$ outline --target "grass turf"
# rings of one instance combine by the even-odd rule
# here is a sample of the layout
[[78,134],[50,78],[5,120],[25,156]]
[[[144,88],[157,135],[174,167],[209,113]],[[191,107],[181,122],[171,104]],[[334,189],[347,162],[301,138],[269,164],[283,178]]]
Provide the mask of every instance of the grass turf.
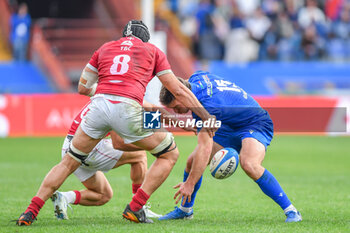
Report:
[[[69,212],[70,220],[66,221],[57,221],[53,215],[52,205],[49,200],[41,211],[36,222],[31,227],[17,227],[11,220],[15,220],[25,210],[31,199],[35,194],[43,178],[52,166],[59,162],[63,138],[14,138],[0,139],[0,198],[1,202],[0,223],[0,232],[350,232],[350,157],[349,151],[350,137],[300,136],[276,136],[269,148],[263,165],[276,177],[293,203],[301,212],[304,220],[299,223],[286,224],[282,210],[272,201],[262,193],[256,184],[246,176],[240,167],[233,176],[225,180],[217,180],[211,177],[207,169],[204,176],[202,187],[198,193],[194,211],[194,219],[190,221],[177,220],[173,221],[157,221],[153,224],[136,224],[123,220],[121,214],[127,204],[131,199],[131,182],[129,178],[129,165],[113,170],[106,174],[114,190],[114,196],[109,203],[100,207],[73,206],[74,213]],[[180,157],[168,179],[151,197],[152,208],[154,212],[164,214],[174,208],[174,202],[172,198],[175,192],[171,187],[181,181],[187,156],[194,148],[196,144],[196,137],[178,136],[176,140],[180,151]],[[64,191],[84,188],[75,177],[71,176],[63,185],[60,190]],[[155,159],[149,156],[149,164]]]

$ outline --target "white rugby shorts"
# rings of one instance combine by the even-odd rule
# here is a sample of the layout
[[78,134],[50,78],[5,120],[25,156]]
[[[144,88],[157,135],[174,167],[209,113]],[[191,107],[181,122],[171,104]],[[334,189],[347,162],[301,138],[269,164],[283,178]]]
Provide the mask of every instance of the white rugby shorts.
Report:
[[[114,149],[112,143],[111,139],[102,139],[89,154],[85,162],[88,166],[83,164],[73,173],[82,183],[91,177],[98,171],[107,172],[113,168],[121,157],[124,151],[116,150]],[[67,136],[64,141],[62,148],[62,152],[61,156],[64,156],[68,150],[71,142],[72,136]]]
[[140,140],[153,134],[153,131],[149,129],[143,129],[143,108],[137,101],[124,97],[102,94],[98,94],[91,98],[91,103],[89,107],[89,110],[83,119],[81,125],[82,130],[88,135],[93,138],[96,139],[104,138],[106,134],[112,130],[114,131],[123,138],[126,144],[132,143]]

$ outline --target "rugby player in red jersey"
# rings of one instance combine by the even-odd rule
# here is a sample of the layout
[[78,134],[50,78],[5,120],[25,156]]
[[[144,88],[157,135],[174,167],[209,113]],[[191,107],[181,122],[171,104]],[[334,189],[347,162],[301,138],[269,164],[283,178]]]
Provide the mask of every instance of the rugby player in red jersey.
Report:
[[[51,198],[54,206],[54,212],[57,219],[68,219],[67,208],[69,204],[89,206],[98,206],[103,205],[109,201],[113,195],[113,190],[107,179],[103,173],[126,164],[130,164],[130,177],[132,181],[132,193],[135,194],[137,190],[141,185],[145,176],[147,169],[147,157],[144,150],[136,151],[124,151],[114,149],[117,142],[119,148],[126,150],[130,149],[130,146],[123,144],[120,138],[113,132],[111,132],[111,137],[102,139],[89,154],[84,163],[79,166],[77,170],[74,171],[74,175],[79,179],[86,189],[80,191],[74,190],[75,191],[62,192],[56,191]],[[88,102],[74,119],[62,146],[62,158],[66,154],[72,139],[83,118],[89,110],[89,106],[91,102]],[[147,218],[152,218],[161,217],[161,215],[156,214],[150,210],[150,205],[146,205],[144,208]]]
[[[31,225],[47,199],[59,188],[69,175],[75,171],[86,159],[95,146],[112,130],[122,137],[126,144],[130,143],[151,153],[157,158],[149,169],[141,186],[123,212],[123,218],[139,223],[149,223],[153,222],[146,217],[143,208],[151,194],[165,181],[177,160],[179,153],[171,133],[163,131],[155,133],[152,129],[142,129],[142,104],[146,86],[154,76],[158,76],[163,85],[185,106],[191,110],[204,121],[215,121],[215,116],[210,115],[202,106],[190,90],[177,80],[170,67],[165,54],[156,47],[148,42],[150,35],[147,27],[140,21],[133,20],[128,22],[123,31],[123,38],[106,43],[96,51],[83,71],[78,89],[79,93],[94,95],[89,110],[77,130],[73,138],[68,151],[60,163],[53,167],[43,181],[37,193],[26,210],[16,221],[17,225]],[[210,136],[214,135],[216,128],[208,126],[207,130]]]

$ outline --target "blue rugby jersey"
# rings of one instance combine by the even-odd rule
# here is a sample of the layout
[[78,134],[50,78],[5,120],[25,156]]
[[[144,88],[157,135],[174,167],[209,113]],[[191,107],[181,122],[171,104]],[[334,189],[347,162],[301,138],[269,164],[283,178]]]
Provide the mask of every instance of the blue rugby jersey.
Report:
[[[191,85],[191,90],[207,111],[211,114],[216,116],[217,120],[221,120],[223,124],[230,127],[231,129],[236,130],[243,128],[254,126],[254,128],[261,128],[258,126],[264,126],[272,130],[272,122],[269,115],[266,110],[262,109],[258,103],[248,94],[244,90],[233,83],[211,73],[202,71],[198,71],[190,77],[189,82]],[[200,119],[194,113],[193,118]]]

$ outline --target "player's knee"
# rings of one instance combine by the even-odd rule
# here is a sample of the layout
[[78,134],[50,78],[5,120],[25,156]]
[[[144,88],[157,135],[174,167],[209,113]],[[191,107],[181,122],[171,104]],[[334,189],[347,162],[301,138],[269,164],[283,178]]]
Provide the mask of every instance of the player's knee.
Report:
[[74,146],[73,143],[71,143],[68,150],[67,154],[73,159],[80,163],[86,164],[85,163],[85,161],[89,154],[81,151]]
[[133,161],[131,164],[130,162],[131,166],[134,166],[138,168],[139,169],[140,169],[145,172],[147,169],[147,155],[145,151],[136,151],[138,152],[134,152],[132,153],[137,153],[137,160]]
[[172,147],[175,147],[172,151],[167,153],[166,156],[166,157],[171,164],[173,167],[177,161],[179,154],[179,152],[177,148],[176,149],[176,145],[174,141]]
[[113,196],[113,191],[110,187],[109,189],[107,189],[102,193],[100,201],[99,200],[98,205],[103,205],[110,201],[110,200]]
[[145,151],[140,151],[138,152],[139,154],[139,164],[142,166],[147,168],[147,156]]
[[254,161],[247,159],[241,159],[240,161],[241,167],[248,175],[255,174],[258,169],[260,166],[260,164],[259,164]]
[[167,132],[165,137],[160,144],[150,151],[150,153],[156,157],[158,157],[157,158],[162,156],[163,157],[165,156],[170,158],[171,157],[176,157],[176,161],[177,160],[178,152],[177,147],[172,134],[168,132]]
[[75,171],[80,165],[80,163],[78,162],[70,156],[69,155],[65,155],[57,166],[61,166],[65,168],[63,169],[67,169],[67,171],[71,173]]
[[[167,161],[168,165],[172,167],[176,164],[179,154],[179,152],[177,148],[174,148],[172,151],[164,154],[157,158],[160,159],[165,159]],[[175,146],[175,144],[176,143],[173,143],[174,145],[171,146]]]

